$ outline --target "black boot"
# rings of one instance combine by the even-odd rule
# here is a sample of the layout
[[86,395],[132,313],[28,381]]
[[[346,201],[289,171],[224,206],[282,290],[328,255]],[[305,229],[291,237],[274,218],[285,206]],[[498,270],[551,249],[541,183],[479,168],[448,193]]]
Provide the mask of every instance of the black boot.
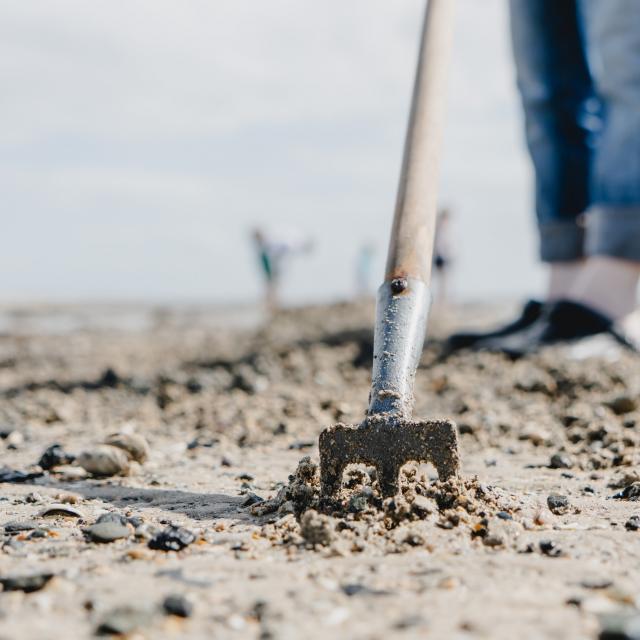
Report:
[[450,353],[460,349],[472,347],[482,340],[507,336],[527,328],[540,318],[544,306],[541,302],[534,300],[529,300],[524,306],[519,317],[514,321],[506,325],[494,330],[485,332],[473,332],[457,333],[450,336],[446,343],[446,350]]
[[546,305],[541,315],[536,321],[524,329],[507,335],[492,337],[475,342],[474,349],[502,352],[515,358],[535,351],[544,346],[564,342],[568,342],[603,333],[608,333],[621,344],[631,349],[635,350],[634,346],[616,329],[612,320],[598,311],[579,303],[566,300],[562,300],[552,304]]

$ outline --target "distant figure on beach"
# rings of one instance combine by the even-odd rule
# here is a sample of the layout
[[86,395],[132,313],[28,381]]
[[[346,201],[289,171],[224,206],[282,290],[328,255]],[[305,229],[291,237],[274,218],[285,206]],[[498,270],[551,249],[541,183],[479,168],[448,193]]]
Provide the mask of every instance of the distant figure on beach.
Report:
[[371,282],[373,261],[375,254],[375,245],[371,242],[366,242],[360,246],[356,257],[355,272],[356,298],[360,299],[364,299],[372,295],[372,291]]
[[269,234],[260,228],[255,228],[252,232],[252,237],[258,256],[260,267],[265,281],[265,306],[270,313],[276,312],[280,305],[280,287],[284,268],[290,257],[297,254],[309,253],[313,247],[313,242],[308,238],[304,238],[295,233]]
[[542,261],[550,265],[546,294],[543,300],[529,300],[514,321],[491,332],[455,334],[448,342],[451,349],[470,347],[501,351],[517,357],[545,345],[606,333],[630,347],[621,330],[632,328],[640,273],[640,0],[510,0],[511,31],[518,85],[524,110],[526,138],[535,173],[535,200]]
[[450,284],[449,280],[453,261],[453,256],[450,225],[451,215],[450,209],[446,208],[442,208],[438,213],[434,241],[433,264],[433,279],[435,287],[435,291],[434,296],[437,302],[443,305],[448,304],[450,292],[449,288]]

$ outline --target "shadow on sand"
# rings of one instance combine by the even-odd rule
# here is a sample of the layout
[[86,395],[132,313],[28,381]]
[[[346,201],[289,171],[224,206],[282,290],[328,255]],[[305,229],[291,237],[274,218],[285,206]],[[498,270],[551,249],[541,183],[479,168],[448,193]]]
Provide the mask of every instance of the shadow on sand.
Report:
[[216,519],[225,518],[247,523],[257,521],[248,511],[242,507],[245,496],[232,496],[216,493],[195,493],[172,489],[156,489],[129,487],[106,484],[94,484],[90,482],[58,482],[50,478],[42,478],[27,484],[42,487],[47,487],[79,494],[86,498],[108,502],[119,508],[151,508],[173,513],[182,513],[195,520]]

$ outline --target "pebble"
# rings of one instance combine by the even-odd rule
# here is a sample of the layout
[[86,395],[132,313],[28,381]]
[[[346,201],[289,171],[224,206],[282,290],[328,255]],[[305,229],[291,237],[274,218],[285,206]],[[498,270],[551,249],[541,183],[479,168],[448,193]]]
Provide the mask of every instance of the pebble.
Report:
[[[630,531],[636,531],[640,530],[640,516],[635,515],[631,517],[625,524],[625,528]],[[6,526],[5,529],[6,531]]]
[[568,497],[564,495],[552,494],[547,497],[547,504],[549,509],[553,514],[557,515],[561,515],[565,514],[569,511],[570,505]]
[[25,483],[44,476],[44,472],[40,471],[36,472],[24,472],[6,467],[2,467],[0,470],[0,483]]
[[148,459],[149,453],[149,447],[145,438],[138,434],[115,433],[108,436],[104,443],[105,444],[119,448],[125,451],[130,458],[140,463],[144,462]]
[[573,462],[571,458],[567,455],[562,453],[555,453],[550,457],[549,467],[553,469],[568,469],[573,467]]
[[64,450],[60,444],[56,443],[47,448],[40,457],[38,464],[43,470],[51,470],[58,466],[74,463],[75,457]]
[[545,555],[551,557],[559,557],[563,555],[563,552],[561,548],[555,541],[549,540],[542,540],[539,544],[540,551]]
[[55,497],[58,502],[65,504],[77,504],[82,502],[82,498],[78,494],[68,493],[58,493]]
[[103,444],[81,453],[76,460],[78,464],[89,473],[95,476],[100,477],[119,475],[128,475],[130,467],[128,455],[120,448],[114,446]]
[[54,574],[50,573],[41,573],[39,574],[34,574],[18,576],[13,576],[0,578],[0,584],[2,584],[4,591],[21,591],[27,593],[38,591],[41,589],[53,578]]
[[640,613],[637,611],[623,611],[615,613],[602,615],[600,619],[601,630],[598,636],[598,640],[640,640]]
[[8,449],[17,450],[24,442],[24,435],[22,432],[15,430],[10,433],[5,440]]
[[26,520],[22,521],[11,521],[4,524],[4,530],[5,534],[14,534],[22,532],[27,531],[33,530],[38,528],[38,523],[34,521]]
[[640,482],[635,482],[627,486],[621,491],[613,495],[612,498],[617,499],[621,499],[625,500],[636,501],[640,500]]
[[580,581],[580,586],[586,589],[595,590],[607,589],[613,585],[613,581],[609,578],[596,576],[594,577],[586,578]]
[[638,405],[635,399],[626,395],[621,395],[605,403],[616,415],[621,415],[635,411]]
[[108,513],[100,516],[94,524],[87,528],[86,532],[92,541],[100,543],[108,543],[119,539],[131,537],[132,531],[126,518],[114,513]]
[[350,584],[345,584],[340,587],[343,593],[348,596],[351,597],[355,595],[366,595],[381,596],[392,595],[389,591],[373,589],[365,585],[358,583],[348,583]]
[[58,503],[54,503],[40,511],[38,515],[41,517],[50,517],[59,516],[73,518],[82,518],[83,514],[78,510],[66,504]]
[[117,607],[107,612],[103,617],[96,630],[96,635],[123,635],[128,634],[140,628],[149,626],[152,619],[152,614],[149,610],[137,608],[130,606]]
[[311,448],[315,445],[315,441],[296,441],[292,443],[287,447],[291,450],[301,450]]
[[424,496],[416,495],[411,505],[412,512],[415,513],[418,518],[424,519],[428,516],[433,513],[434,509],[433,502]]
[[189,599],[182,595],[178,594],[170,594],[164,600],[162,606],[165,613],[169,615],[172,615],[183,618],[187,618],[191,616],[193,611],[193,605]]
[[245,496],[244,500],[241,504],[242,507],[249,507],[259,503],[264,502],[264,499],[256,494],[249,491]]
[[194,533],[185,528],[173,525],[170,525],[162,531],[149,540],[148,545],[150,549],[166,551],[178,551],[185,548],[195,541],[196,537]]

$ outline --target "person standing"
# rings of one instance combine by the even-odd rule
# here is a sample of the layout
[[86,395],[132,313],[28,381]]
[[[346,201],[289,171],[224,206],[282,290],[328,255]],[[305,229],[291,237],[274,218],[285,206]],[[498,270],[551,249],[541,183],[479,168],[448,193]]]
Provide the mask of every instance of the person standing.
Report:
[[533,351],[543,345],[608,332],[624,341],[616,327],[636,306],[636,292],[640,275],[640,0],[510,0],[510,23],[518,86],[524,110],[526,139],[535,174],[535,203],[540,243],[540,258],[550,266],[545,301],[529,301],[516,321],[490,332],[456,334],[450,338],[450,348],[471,347],[493,349],[519,354]]
[[303,237],[296,233],[280,233],[279,235],[269,234],[260,228],[254,228],[251,234],[265,283],[265,305],[269,313],[275,313],[280,307],[280,288],[284,266],[291,256],[310,252],[314,246],[311,239]]

